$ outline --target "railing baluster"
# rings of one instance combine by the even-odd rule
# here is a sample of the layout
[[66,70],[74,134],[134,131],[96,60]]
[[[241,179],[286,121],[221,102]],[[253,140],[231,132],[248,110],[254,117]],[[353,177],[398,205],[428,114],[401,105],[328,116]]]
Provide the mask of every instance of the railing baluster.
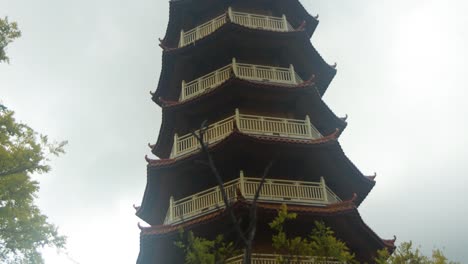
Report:
[[288,22],[285,15],[284,14],[282,15],[283,29],[282,27],[283,31],[288,31]]
[[[238,129],[243,132],[264,135],[271,135],[284,137],[308,139],[316,138],[320,138],[321,136],[312,125],[309,118],[306,116],[305,120],[297,120],[259,116],[240,114],[238,109],[236,109],[235,114],[232,116],[208,126],[205,135],[206,136],[205,140],[209,145],[222,139],[232,132],[235,123]],[[199,144],[196,138],[190,134],[188,134],[181,137],[174,135],[174,145],[171,153],[171,157],[174,158],[194,151],[200,148]]]
[[[288,203],[319,203],[324,205],[333,202],[340,201],[332,191],[328,189],[322,176],[319,182],[304,182],[285,180],[280,180],[266,179],[263,189],[261,190],[259,199],[274,202],[279,202],[285,199],[292,199]],[[220,188],[217,186],[207,190],[182,199],[178,201],[174,201],[172,197],[169,202],[169,207],[165,222],[166,224],[170,224],[199,215],[204,214],[218,207],[224,207]],[[236,191],[238,188],[246,199],[252,199],[260,183],[260,179],[256,178],[246,178],[241,170],[238,179],[225,183],[224,188],[230,203],[236,199]],[[328,194],[331,197],[327,198]]]
[[179,48],[187,45],[214,32],[226,22],[227,15],[232,22],[248,27],[264,29],[264,30],[283,31],[289,31],[290,29],[285,15],[282,15],[282,17],[275,17],[245,13],[237,12],[233,12],[231,7],[229,6],[227,14],[225,13],[186,32],[185,33],[182,29],[180,35]]
[[258,81],[262,81],[266,80],[270,82],[293,84],[297,83],[296,73],[292,74],[291,73],[294,69],[291,65],[290,68],[285,68],[262,66],[250,64],[241,64],[237,63],[234,57],[231,64],[226,66],[204,76],[182,85],[182,95],[179,100],[182,101],[205,92],[208,88],[213,88],[219,85],[230,77],[230,73],[229,69],[231,66],[235,76],[244,79]]

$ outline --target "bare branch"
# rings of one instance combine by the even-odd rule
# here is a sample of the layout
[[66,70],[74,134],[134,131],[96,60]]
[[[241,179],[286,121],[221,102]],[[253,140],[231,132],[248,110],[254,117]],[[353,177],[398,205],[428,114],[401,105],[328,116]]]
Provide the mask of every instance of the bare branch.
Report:
[[264,184],[267,176],[276,158],[271,160],[265,168],[259,185],[256,191],[249,213],[249,226],[247,230],[248,236],[248,244],[246,244],[245,252],[244,257],[244,263],[251,263],[252,243],[255,237],[256,232],[257,218],[257,202]]
[[[235,215],[231,204],[226,193],[223,180],[208,149],[208,144],[204,141],[204,136],[208,128],[206,125],[207,121],[204,120],[198,132],[192,132],[192,134],[200,144],[201,150],[206,155],[207,162],[198,161],[198,162],[208,166],[212,171],[217,181],[221,194],[224,203],[229,216],[239,237],[245,248],[244,253],[244,264],[251,264],[252,245],[256,234],[257,214],[257,203],[266,178],[276,158],[269,162],[265,168],[259,185],[257,189],[249,211],[249,219],[247,231],[244,233],[241,227],[241,218],[237,219]],[[239,241],[235,242],[237,246]]]
[[247,239],[242,230],[239,222],[235,216],[225,190],[223,181],[221,176],[208,149],[208,147],[204,140],[204,135],[207,129],[206,123],[206,119],[202,124],[199,131],[198,135],[194,132],[191,134],[196,138],[200,144],[201,150],[205,155],[208,161],[208,164],[216,178],[219,187],[221,192],[222,198],[232,222],[239,236],[244,244],[247,245],[248,243]]

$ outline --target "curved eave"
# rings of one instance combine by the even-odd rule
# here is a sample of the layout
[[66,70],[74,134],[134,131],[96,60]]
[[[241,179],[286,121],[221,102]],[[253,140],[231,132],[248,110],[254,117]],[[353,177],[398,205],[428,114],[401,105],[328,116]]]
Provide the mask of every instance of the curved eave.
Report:
[[[182,29],[184,16],[188,15],[189,11],[192,9],[191,5],[195,4],[198,6],[213,6],[213,0],[200,0],[196,1],[188,0],[174,0],[169,2],[169,19],[168,24],[163,42],[173,46],[177,43],[180,35],[180,30]],[[270,0],[273,2],[277,2],[283,5],[282,8],[286,8],[285,13],[292,14],[287,17],[292,17],[300,21],[300,22],[305,21],[307,24],[306,30],[309,38],[312,36],[319,22],[316,18],[309,14],[299,0],[291,0],[286,5],[284,0]],[[222,10],[227,10],[232,0],[216,0],[217,4],[223,6]],[[244,0],[248,2],[252,0]]]
[[[210,152],[222,147],[224,145],[229,143],[234,140],[238,138],[243,139],[247,139],[255,141],[262,143],[280,143],[296,145],[308,146],[312,146],[324,144],[329,144],[333,142],[337,142],[336,138],[338,134],[338,131],[328,136],[318,139],[313,140],[301,139],[294,139],[281,137],[269,136],[257,135],[253,135],[245,133],[236,130],[222,140],[218,142],[209,145]],[[186,161],[194,159],[198,159],[201,153],[200,151],[177,158],[171,159],[164,159],[152,160],[147,157],[148,166],[158,168],[163,168],[167,166],[171,166],[170,167],[179,165]]]
[[[283,145],[290,147],[299,147],[305,149],[325,147],[329,147],[337,152],[340,156],[341,160],[343,160],[355,174],[359,175],[362,182],[367,183],[373,186],[375,185],[375,180],[371,177],[364,176],[344,153],[337,139],[339,132],[338,130],[334,133],[319,139],[311,140],[294,139],[279,137],[246,134],[236,130],[224,139],[216,143],[208,145],[210,152],[214,152],[224,147],[224,145],[235,144],[243,145],[245,144],[236,143],[235,140],[244,140],[247,142],[241,142],[246,144],[251,143]],[[202,155],[200,151],[174,159],[160,159],[154,160],[147,158],[148,166],[155,169],[174,168],[172,167],[182,166],[186,163],[195,160],[200,159]],[[358,199],[359,201],[363,199]]]
[[[288,205],[288,212],[297,213],[297,218],[291,221],[287,227],[290,232],[300,226],[301,235],[305,234],[303,228],[319,218],[332,228],[340,239],[344,240],[352,250],[359,251],[358,253],[360,260],[372,261],[372,255],[375,255],[376,251],[383,248],[387,248],[392,253],[395,248],[394,244],[395,240],[385,240],[379,237],[369,226],[365,224],[358,211],[353,201],[345,201],[323,207],[296,205]],[[172,240],[177,236],[180,229],[189,230],[194,230],[194,232],[212,236],[212,232],[229,229],[230,223],[226,210],[219,210],[214,212],[173,226],[167,225],[162,225],[146,227],[140,227],[141,230],[140,237],[142,244],[158,241],[163,244],[172,245]],[[281,204],[257,202],[257,212],[259,216],[259,225],[265,225],[276,216]],[[238,215],[247,215],[252,202],[240,199],[233,204],[233,211]],[[260,226],[257,236],[266,236],[270,231]],[[359,238],[351,236],[358,234]]]
[[[321,162],[322,166],[333,166],[327,170],[341,178],[335,178],[335,184],[342,180],[347,182],[346,184],[354,187],[351,189],[344,188],[342,191],[346,193],[350,190],[357,195],[356,204],[358,205],[363,201],[374,186],[375,182],[362,174],[352,162],[347,158],[336,139],[336,133],[320,140],[294,140],[274,137],[254,136],[237,132],[235,132],[223,140],[215,144],[210,145],[209,149],[213,156],[229,160],[243,151],[250,151],[252,156],[258,154],[251,151],[259,151],[276,156],[275,152],[280,152],[280,154],[285,156],[294,154],[305,158],[311,155],[319,155],[323,158],[316,162]],[[148,174],[147,185],[141,206],[137,213],[139,217],[149,223],[156,223],[160,217],[161,212],[155,211],[155,203],[165,203],[169,197],[161,198],[165,195],[158,191],[161,180],[166,179],[164,175],[168,170],[176,174],[180,171],[183,171],[195,165],[197,160],[203,159],[203,153],[199,152],[195,153],[175,159],[152,160],[148,159]],[[244,146],[243,150],[235,150],[240,146]],[[231,157],[229,149],[235,152]],[[345,196],[341,199],[347,199]],[[244,148],[248,145],[248,149]]]
[[[147,227],[140,227],[141,232],[141,236],[156,236],[168,234],[176,232],[182,228],[185,229],[190,229],[201,224],[208,224],[210,221],[217,220],[222,217],[227,215],[226,210],[217,210],[215,212],[174,225],[158,225]],[[313,213],[319,215],[324,215],[348,213],[357,209],[353,202],[349,201],[345,201],[322,207],[314,206],[288,205],[288,212],[305,213]],[[257,205],[259,210],[265,210],[277,212],[281,208],[281,204],[258,202]],[[241,199],[233,203],[233,208],[238,210],[249,206],[252,202]]]
[[187,111],[195,107],[204,105],[215,99],[212,99],[224,92],[228,93],[233,91],[234,89],[238,90],[238,94],[242,94],[241,90],[246,90],[250,92],[253,89],[265,90],[270,93],[274,92],[279,93],[295,94],[300,93],[309,93],[316,97],[315,102],[319,102],[330,120],[330,127],[326,130],[330,131],[339,128],[339,136],[348,124],[342,119],[337,117],[321,98],[317,91],[315,84],[311,81],[307,81],[302,84],[295,86],[289,86],[270,83],[255,82],[236,78],[231,78],[218,87],[183,102],[158,100],[162,103],[163,110],[162,113],[162,119],[158,139],[156,143],[152,148],[152,153],[161,158],[168,157],[173,143],[172,137],[174,130],[172,119],[174,114],[180,111]]
[[317,64],[318,70],[312,73],[316,76],[317,88],[322,97],[336,74],[336,69],[328,64],[313,46],[307,38],[305,31],[301,30],[296,31],[284,32],[267,31],[259,29],[254,29],[231,23],[227,23],[211,34],[199,40],[195,43],[179,48],[172,49],[167,48],[163,51],[161,72],[158,85],[152,96],[153,101],[161,105],[159,98],[168,98],[169,89],[177,89],[170,86],[170,81],[174,72],[173,68],[177,63],[178,58],[191,54],[203,52],[207,45],[212,44],[214,41],[226,39],[227,35],[232,34],[236,35],[241,34],[250,34],[250,37],[259,39],[272,38],[280,39],[285,38],[290,39],[297,38],[298,45],[306,45],[301,47],[301,50],[304,50],[305,56],[310,59],[311,63]]

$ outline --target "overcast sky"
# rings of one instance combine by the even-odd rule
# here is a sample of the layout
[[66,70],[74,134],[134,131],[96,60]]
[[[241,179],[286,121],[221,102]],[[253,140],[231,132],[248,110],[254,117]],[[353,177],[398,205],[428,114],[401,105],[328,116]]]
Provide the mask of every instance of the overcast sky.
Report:
[[[164,35],[168,20],[168,2],[156,0],[77,0],[0,0],[0,17],[7,16],[19,23],[23,36],[8,48],[11,64],[0,64],[0,101],[16,112],[16,118],[53,138],[70,140],[66,155],[53,161],[53,172],[39,176],[41,184],[39,206],[68,238],[68,255],[45,249],[46,264],[91,263],[134,263],[139,249],[139,230],[132,206],[141,202],[146,180],[146,162],[143,155],[150,153],[147,142],[156,142],[162,111],[151,101],[149,91],[155,90],[161,68],[161,51],[156,40]],[[313,44],[330,64],[338,62],[338,73],[323,99],[338,116],[349,115],[347,128],[339,140],[348,156],[367,176],[377,172],[377,185],[359,208],[364,221],[382,238],[398,237],[398,242],[412,240],[428,254],[433,247],[443,248],[451,259],[464,262],[468,257],[467,245],[468,199],[467,185],[468,167],[468,84],[468,4],[462,0],[391,0],[385,1],[357,0],[351,1],[301,0],[311,14],[320,14],[320,23],[312,39]]]

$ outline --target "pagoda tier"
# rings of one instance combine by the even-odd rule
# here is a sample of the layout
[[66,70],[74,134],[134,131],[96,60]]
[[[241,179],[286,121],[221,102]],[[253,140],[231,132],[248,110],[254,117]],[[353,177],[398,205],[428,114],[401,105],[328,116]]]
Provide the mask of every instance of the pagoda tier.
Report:
[[[316,140],[285,139],[285,138],[251,135],[235,132],[223,140],[210,146],[210,151],[226,182],[239,178],[239,171],[243,170],[248,177],[261,177],[263,168],[272,160],[276,159],[268,177],[274,179],[280,179],[305,182],[319,182],[322,176],[325,180],[327,187],[342,200],[350,199],[354,194],[358,195],[354,203],[358,205],[363,201],[375,184],[373,177],[365,177],[344,154],[338,142],[334,139],[334,135]],[[178,159],[149,160],[147,184],[143,200],[137,214],[142,219],[148,223],[154,225],[163,223],[169,206],[171,195],[177,200],[216,186],[216,180],[209,169],[197,161],[204,160],[201,152],[195,152],[190,155],[186,155]]]
[[[177,0],[175,1],[170,1],[170,10],[168,27],[163,42],[167,47],[175,47],[179,45],[181,32],[183,30],[186,32],[227,12],[228,8],[231,7],[236,11],[253,10],[257,13],[271,16],[280,17],[285,16],[292,27],[296,28],[305,23],[307,35],[311,37],[318,23],[317,19],[311,16],[304,8],[298,0],[292,0],[288,1],[280,0],[267,0],[259,5],[258,1],[244,0],[201,0],[197,1],[183,0]],[[261,8],[263,6],[269,9]]]
[[226,116],[231,115],[234,108],[251,109],[255,112],[273,112],[288,113],[299,116],[309,116],[312,124],[322,134],[331,134],[338,128],[341,134],[347,124],[342,118],[338,118],[328,107],[321,98],[312,82],[302,85],[293,86],[254,82],[237,78],[230,78],[218,87],[210,90],[198,96],[183,102],[164,102],[161,126],[157,142],[152,151],[156,155],[161,158],[168,158],[174,143],[174,134],[183,135],[196,130],[204,120],[221,120],[220,113],[227,113]]
[[296,82],[291,84],[298,84],[315,76],[314,81],[320,94],[323,95],[336,73],[334,68],[325,62],[309,41],[304,31],[280,32],[252,29],[234,25],[230,25],[221,29],[191,45],[179,49],[163,51],[162,68],[158,86],[153,96],[153,100],[161,106],[161,100],[172,101],[182,101],[189,98],[182,97],[183,85],[223,69],[227,66],[232,64],[234,57],[239,64],[257,65],[267,67],[289,68],[292,64],[297,77]]
[[[391,253],[394,249],[394,240],[384,240],[378,237],[362,220],[353,201],[344,201],[321,207],[314,207],[302,205],[289,205],[287,211],[297,213],[297,219],[286,222],[285,229],[290,236],[305,236],[312,231],[314,221],[322,221],[333,229],[337,237],[346,243],[352,252],[356,254],[357,260],[361,263],[372,263],[377,250],[387,248]],[[183,263],[184,256],[180,254],[180,250],[173,246],[172,242],[178,239],[180,229],[190,230],[197,234],[202,234],[206,237],[213,238],[219,234],[224,234],[228,240],[236,240],[235,233],[226,211],[219,210],[207,214],[202,217],[189,220],[179,224],[171,225],[161,225],[143,228],[141,234],[142,246],[139,257],[139,263],[154,263],[150,260],[158,259],[159,263]],[[271,246],[271,238],[273,233],[267,224],[274,219],[281,205],[277,203],[258,202],[258,220],[256,238],[253,248],[254,257],[258,254],[274,254],[275,250]],[[240,197],[238,201],[233,204],[236,216],[247,217],[250,202]],[[227,264],[241,263],[232,261],[228,261]],[[312,262],[300,262],[304,263],[314,263]],[[330,261],[329,263],[338,263]]]

